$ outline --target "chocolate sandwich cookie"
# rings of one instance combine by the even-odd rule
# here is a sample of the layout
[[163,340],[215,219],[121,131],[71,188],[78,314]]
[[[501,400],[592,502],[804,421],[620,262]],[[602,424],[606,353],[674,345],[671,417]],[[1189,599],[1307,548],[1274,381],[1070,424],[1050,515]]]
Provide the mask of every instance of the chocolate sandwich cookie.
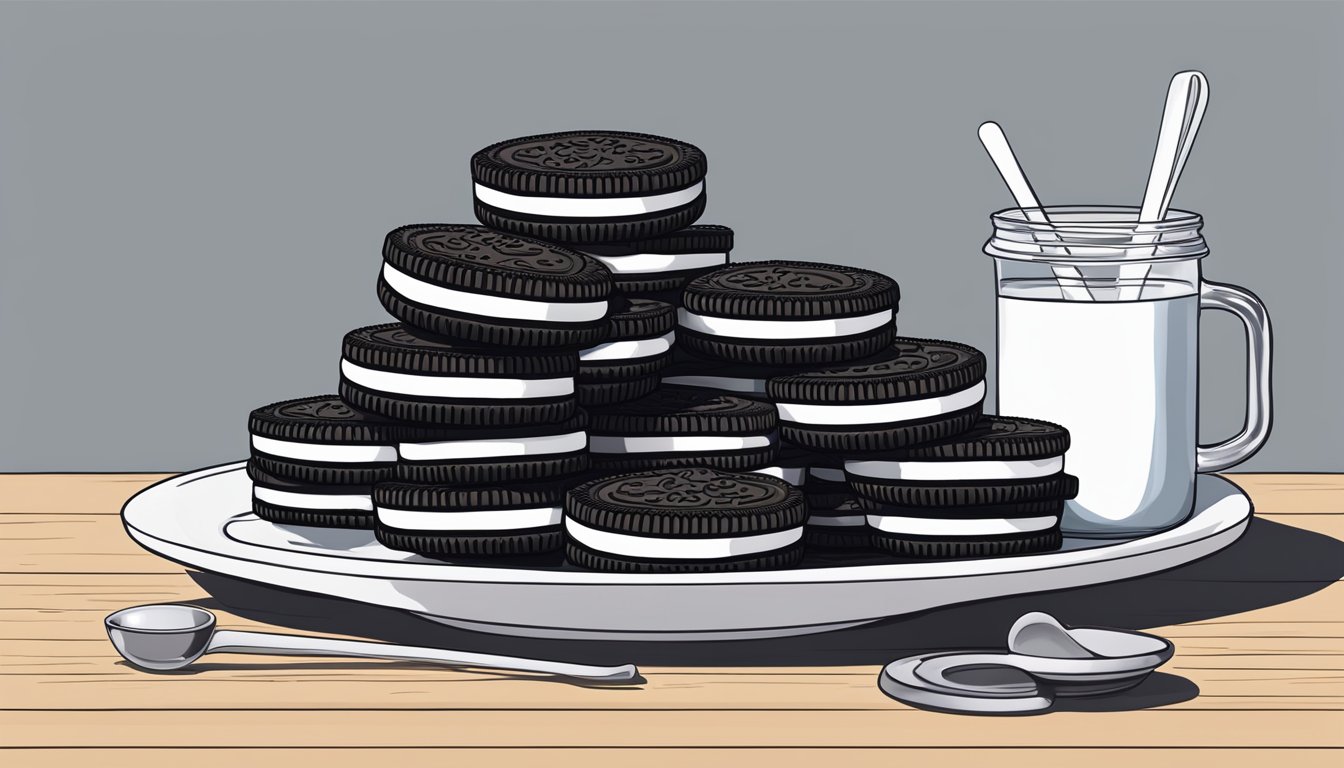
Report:
[[398,447],[399,459],[395,466],[395,478],[400,481],[424,484],[469,485],[545,481],[569,476],[588,470],[587,415],[579,409],[570,420],[552,424],[531,424],[519,427],[439,428],[428,426],[408,426]]
[[883,352],[861,362],[772,378],[767,387],[768,396],[778,407],[783,439],[819,451],[861,452],[887,450],[947,438],[969,429],[981,415],[985,390],[986,359],[981,352],[969,346],[945,341],[898,339]]
[[252,510],[260,518],[274,523],[321,527],[352,528],[370,529],[373,523],[371,487],[367,485],[357,486],[294,482],[273,476],[258,468],[254,462],[249,462],[247,470],[253,486]]
[[582,251],[597,258],[611,271],[617,290],[625,294],[661,299],[672,298],[672,303],[680,305],[682,290],[688,282],[698,276],[727,265],[734,242],[734,232],[731,228],[715,225],[697,225],[665,235],[634,241],[583,246]]
[[565,501],[565,530],[568,541],[566,558],[579,567],[610,571],[647,572],[707,572],[789,568],[801,562],[803,525],[808,513],[800,491],[775,478],[696,467],[619,475],[595,480],[570,490]]
[[590,413],[590,452],[594,469],[611,472],[635,471],[694,466],[703,466],[736,471],[769,465],[774,460],[778,448],[776,411],[770,403],[686,388],[664,387],[647,397]]
[[785,445],[780,448],[774,461],[765,466],[749,470],[752,474],[762,474],[780,479],[792,486],[798,488],[803,488],[808,477],[809,467],[817,458],[809,452],[790,446]]
[[521,353],[459,346],[448,340],[416,333],[397,323],[360,328],[347,334],[343,342],[339,393],[342,400],[356,408],[401,421],[445,424],[460,427],[508,426],[563,422],[575,413],[574,381],[578,367],[577,356],[568,349],[531,349]]
[[251,445],[251,464],[268,475],[296,482],[323,485],[367,485],[391,478],[396,461],[400,424],[351,408],[334,395],[322,395],[275,403],[252,410],[248,422]]
[[530,136],[499,142],[476,153],[471,160],[476,216],[485,226],[563,243],[612,243],[657,237],[690,226],[705,210],[706,157],[698,148],[677,140],[645,134],[614,131],[573,131]]
[[373,503],[376,515],[375,534],[378,541],[388,548],[428,555],[508,556],[538,553],[559,549],[562,543],[562,512],[565,490],[560,484],[522,485],[506,488],[462,488],[450,486],[385,483],[373,487]]
[[795,367],[734,363],[692,354],[679,345],[673,351],[669,365],[662,373],[661,383],[666,386],[677,386],[758,399],[766,399],[766,386],[769,380],[774,377],[798,372],[803,369]]
[[683,306],[679,313],[678,341],[693,353],[735,362],[774,365],[822,364],[845,362],[869,356],[888,347],[895,336],[895,318],[900,290],[893,280],[876,272],[844,266],[788,261],[767,261],[732,265],[697,277],[683,290]]
[[388,234],[383,249],[384,263],[378,282],[379,299],[390,314],[409,325],[470,344],[535,347],[584,346],[600,341],[608,332],[609,296],[613,288],[610,273],[597,260],[558,245],[493,231],[476,225],[426,224],[401,227]]
[[990,557],[1052,551],[1062,545],[1061,522],[1065,499],[1060,498],[1014,504],[942,507],[916,507],[876,504],[868,500],[860,500],[871,535],[871,546],[903,557],[934,558]]
[[579,352],[579,371],[577,381],[577,396],[581,406],[602,406],[640,398],[657,389],[661,372],[669,363],[674,342],[675,312],[671,305],[651,300],[622,298],[614,300],[610,334],[607,341]]
[[872,545],[872,531],[867,523],[867,513],[858,500],[851,496],[833,507],[814,507],[809,500],[809,514],[805,527],[805,541],[807,546],[835,549],[870,549]]
[[968,432],[947,440],[846,460],[845,471],[851,486],[864,503],[876,546],[905,556],[932,557],[987,556],[1049,550],[1061,542],[1059,528],[1064,502],[1077,494],[1077,478],[1064,473],[1064,456],[1069,446],[1069,433],[1062,427],[1046,422],[1013,417],[983,416]]

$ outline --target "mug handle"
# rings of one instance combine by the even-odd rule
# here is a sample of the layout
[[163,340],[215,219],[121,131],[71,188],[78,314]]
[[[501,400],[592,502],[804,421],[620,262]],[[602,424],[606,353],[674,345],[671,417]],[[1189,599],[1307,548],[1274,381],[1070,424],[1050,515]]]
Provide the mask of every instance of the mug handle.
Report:
[[1209,446],[1198,446],[1196,454],[1196,470],[1201,473],[1214,472],[1228,468],[1247,459],[1263,445],[1269,433],[1272,420],[1271,376],[1272,339],[1269,315],[1262,302],[1250,292],[1236,286],[1206,282],[1201,282],[1200,308],[1229,311],[1241,320],[1246,331],[1248,352],[1246,414],[1242,431],[1227,441]]

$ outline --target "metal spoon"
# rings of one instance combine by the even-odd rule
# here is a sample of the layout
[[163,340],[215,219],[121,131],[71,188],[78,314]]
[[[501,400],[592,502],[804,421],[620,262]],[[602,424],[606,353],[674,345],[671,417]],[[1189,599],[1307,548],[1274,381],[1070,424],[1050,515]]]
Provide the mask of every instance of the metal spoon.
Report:
[[105,626],[117,652],[133,665],[147,670],[166,671],[184,668],[208,653],[231,653],[365,658],[433,663],[457,667],[483,668],[542,673],[590,683],[626,683],[639,679],[638,669],[632,664],[610,667],[594,666],[420,647],[319,637],[240,631],[216,630],[216,616],[207,610],[185,604],[153,604],[122,609],[106,617]]
[[1012,653],[1053,658],[1076,659],[1096,658],[1095,654],[1083,646],[1051,615],[1041,612],[1030,612],[1019,618],[1010,629],[1007,641],[1008,648]]

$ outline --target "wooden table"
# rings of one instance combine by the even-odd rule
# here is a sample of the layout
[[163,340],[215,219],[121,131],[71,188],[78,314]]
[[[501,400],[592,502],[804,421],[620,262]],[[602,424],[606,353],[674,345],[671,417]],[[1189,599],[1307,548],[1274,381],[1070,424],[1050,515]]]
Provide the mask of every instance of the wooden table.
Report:
[[[668,645],[545,644],[464,633],[384,611],[196,574],[141,550],[125,536],[116,513],[125,499],[162,475],[0,475],[0,765],[249,766],[282,763],[322,768],[350,765],[679,765],[750,760],[749,765],[894,765],[906,755],[940,766],[1086,761],[1089,768],[1126,764],[1344,765],[1344,670],[1344,475],[1231,475],[1253,497],[1258,517],[1238,544],[1199,563],[1135,581],[957,607],[857,630],[780,641]],[[1175,641],[1178,653],[1162,672],[1128,695],[1078,702],[1038,717],[983,718],[921,712],[884,697],[874,683],[882,663],[926,647],[998,645],[1014,617],[1032,608],[1050,611],[1067,623],[1149,628]],[[279,625],[301,631],[355,631],[388,640],[417,640],[463,648],[640,664],[647,683],[620,689],[579,688],[548,681],[388,663],[233,656],[211,657],[186,674],[147,674],[128,667],[116,656],[101,627],[102,616],[125,605],[186,600],[214,609],[226,629]]]

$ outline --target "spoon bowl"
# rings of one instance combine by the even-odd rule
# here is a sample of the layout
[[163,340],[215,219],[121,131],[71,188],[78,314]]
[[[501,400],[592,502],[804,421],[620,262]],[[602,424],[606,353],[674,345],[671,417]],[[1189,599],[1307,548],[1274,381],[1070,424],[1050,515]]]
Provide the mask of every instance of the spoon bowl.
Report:
[[123,609],[105,617],[105,625],[112,643],[120,655],[136,667],[153,671],[170,671],[184,668],[208,653],[232,653],[270,655],[362,658],[439,664],[451,667],[519,671],[551,675],[575,682],[603,684],[630,684],[641,680],[635,665],[597,666],[432,648],[332,638],[216,629],[216,617],[211,612],[195,606],[179,604],[152,604]]
[[105,618],[105,626],[111,641],[118,653],[130,663],[143,669],[155,671],[170,671],[186,667],[206,653],[216,625],[216,615],[199,607],[177,604],[151,604],[121,609]]
[[1008,637],[1008,648],[1020,665],[1034,676],[1055,685],[1057,696],[1086,696],[1119,691],[1136,686],[1174,655],[1174,646],[1166,639],[1140,632],[1086,627],[1065,627],[1048,614],[1036,612],[1024,615],[1013,625]]

